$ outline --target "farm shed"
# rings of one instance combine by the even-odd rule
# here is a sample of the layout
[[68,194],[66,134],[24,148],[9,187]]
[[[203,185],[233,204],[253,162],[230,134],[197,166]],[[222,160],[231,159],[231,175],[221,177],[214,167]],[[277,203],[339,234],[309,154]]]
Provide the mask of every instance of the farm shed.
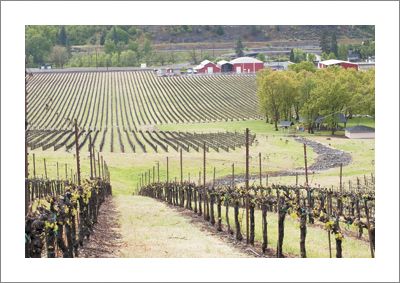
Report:
[[289,66],[290,65],[295,64],[289,61],[283,61],[281,62],[268,62],[264,63],[264,67],[269,68],[273,70],[287,70]]
[[356,126],[348,128],[345,129],[345,136],[351,139],[371,139],[375,138],[375,129],[370,127],[359,125],[360,126]]
[[[342,113],[337,113],[336,115],[336,119],[338,123],[346,123],[347,121],[347,120],[344,114]],[[321,116],[319,116],[315,119],[315,123],[318,125],[324,123],[325,117]]]
[[217,61],[217,66],[220,68],[222,73],[231,72],[233,71],[233,65],[227,61],[223,60],[222,60],[218,62]]
[[326,68],[332,66],[339,66],[346,69],[349,68],[353,68],[357,70],[358,70],[358,64],[347,61],[338,60],[334,59],[332,59],[328,60],[322,61],[318,63],[318,68],[323,69],[321,68]]
[[205,73],[209,74],[222,72],[221,71],[221,69],[214,63],[208,60],[204,60],[197,66],[193,68],[193,69],[197,71],[197,73]]
[[253,73],[264,68],[264,63],[261,61],[257,59],[250,57],[239,57],[229,62],[233,65],[233,68],[234,72],[239,73]]
[[291,126],[295,125],[294,124],[292,121],[280,121],[278,127],[287,129],[288,128]]

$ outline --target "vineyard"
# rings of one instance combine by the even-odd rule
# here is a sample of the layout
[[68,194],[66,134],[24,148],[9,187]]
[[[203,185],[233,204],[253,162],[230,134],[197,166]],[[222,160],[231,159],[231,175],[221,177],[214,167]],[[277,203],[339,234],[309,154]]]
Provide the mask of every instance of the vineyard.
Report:
[[80,131],[80,149],[87,143],[90,135],[96,148],[103,152],[166,152],[181,147],[187,151],[191,149],[198,151],[198,146],[205,141],[211,149],[228,151],[244,144],[243,136],[237,133],[195,134],[186,132],[158,131],[156,125],[198,122],[228,121],[260,118],[256,93],[256,84],[254,75],[183,76],[158,78],[152,71],[121,71],[119,72],[75,72],[67,73],[59,72],[35,74],[29,78],[27,86],[28,114],[27,138],[30,149],[38,148],[69,151],[73,145],[72,121],[76,118]]
[[[227,234],[233,235],[237,241],[242,241],[247,238],[247,244],[254,246],[256,241],[260,242],[260,247],[263,254],[273,251],[276,257],[286,257],[283,248],[285,229],[285,216],[290,216],[298,221],[300,238],[299,242],[300,250],[300,255],[288,255],[293,256],[307,257],[306,241],[307,237],[307,226],[315,226],[319,223],[327,232],[326,244],[329,248],[329,257],[343,257],[342,242],[345,237],[342,226],[357,228],[357,233],[347,233],[346,237],[352,237],[361,238],[365,230],[367,230],[371,256],[374,257],[375,241],[375,203],[374,186],[372,182],[358,186],[357,190],[352,191],[336,190],[317,187],[287,186],[253,186],[247,189],[235,186],[221,186],[197,185],[187,182],[173,183],[154,183],[143,185],[140,190],[140,194],[166,202],[170,205],[184,208],[199,216],[204,216],[204,220],[215,226],[216,230],[220,232],[224,229]],[[271,246],[271,241],[268,237],[268,227],[267,214],[272,214],[278,218],[278,240],[276,246]],[[244,208],[248,209],[248,225],[243,229],[243,218]],[[335,255],[332,251],[333,247],[332,240],[335,244]],[[256,229],[261,230],[261,233],[257,234]],[[229,210],[234,210],[232,219],[232,214]],[[224,213],[221,211],[225,205]],[[262,213],[256,213],[257,209]],[[262,228],[256,227],[256,223]]]

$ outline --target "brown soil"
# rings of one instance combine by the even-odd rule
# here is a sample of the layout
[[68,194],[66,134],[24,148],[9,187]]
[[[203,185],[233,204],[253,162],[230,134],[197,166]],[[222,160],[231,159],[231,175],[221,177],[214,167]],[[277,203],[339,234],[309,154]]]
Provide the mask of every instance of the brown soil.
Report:
[[84,241],[83,247],[79,249],[79,257],[88,258],[108,258],[119,257],[119,252],[123,245],[122,237],[120,233],[119,218],[118,212],[115,208],[112,196],[105,200],[100,209],[98,220],[93,229],[93,233],[90,235],[90,239]]

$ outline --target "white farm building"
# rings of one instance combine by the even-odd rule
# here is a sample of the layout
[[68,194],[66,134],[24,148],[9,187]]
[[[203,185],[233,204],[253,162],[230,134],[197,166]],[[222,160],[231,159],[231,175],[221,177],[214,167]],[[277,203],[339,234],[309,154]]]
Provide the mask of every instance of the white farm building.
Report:
[[371,139],[375,138],[375,129],[370,127],[359,125],[361,126],[356,126],[348,128],[345,129],[345,136],[351,139]]

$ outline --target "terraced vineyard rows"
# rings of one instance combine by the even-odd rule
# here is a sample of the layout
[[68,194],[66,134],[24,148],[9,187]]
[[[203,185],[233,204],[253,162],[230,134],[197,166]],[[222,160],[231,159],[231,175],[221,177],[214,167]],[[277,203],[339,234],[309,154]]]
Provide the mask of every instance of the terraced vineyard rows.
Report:
[[167,151],[171,148],[177,150],[179,146],[185,150],[196,150],[204,142],[214,150],[228,150],[244,144],[244,138],[241,134],[233,133],[208,134],[198,135],[191,133],[175,132],[156,132],[156,125],[162,124],[256,119],[261,118],[258,110],[255,75],[238,75],[158,77],[150,71],[121,71],[113,72],[39,73],[30,78],[27,88],[28,94],[28,142],[31,149],[38,148],[60,150],[69,150],[73,145],[72,120],[77,119],[80,131],[80,147],[86,145],[90,133],[96,147],[102,151],[121,152],[132,152]]

